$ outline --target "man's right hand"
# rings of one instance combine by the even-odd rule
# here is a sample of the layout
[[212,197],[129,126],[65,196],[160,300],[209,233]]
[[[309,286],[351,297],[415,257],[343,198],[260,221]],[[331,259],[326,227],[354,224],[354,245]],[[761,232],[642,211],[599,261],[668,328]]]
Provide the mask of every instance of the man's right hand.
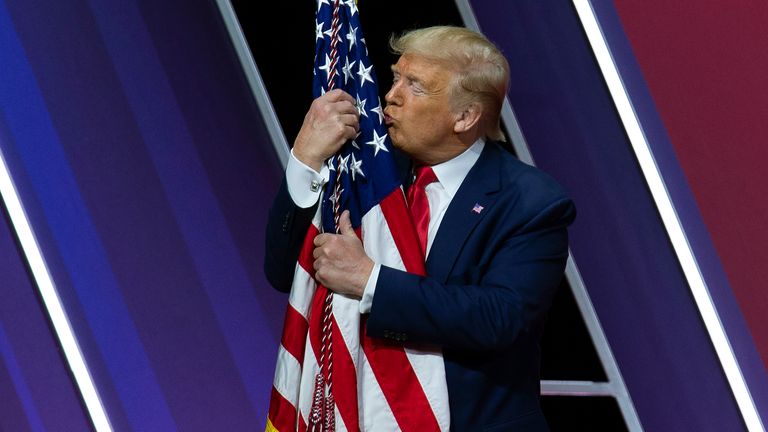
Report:
[[298,160],[319,172],[325,160],[337,152],[346,141],[356,137],[359,127],[359,112],[355,105],[355,99],[347,93],[339,89],[335,89],[314,100],[304,119],[302,126],[294,143],[293,154]]

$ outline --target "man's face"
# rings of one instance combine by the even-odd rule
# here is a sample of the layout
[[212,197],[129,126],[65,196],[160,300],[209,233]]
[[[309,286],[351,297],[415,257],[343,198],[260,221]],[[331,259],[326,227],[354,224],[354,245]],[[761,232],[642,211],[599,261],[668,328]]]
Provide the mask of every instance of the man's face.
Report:
[[392,68],[394,75],[394,81],[392,87],[385,97],[387,105],[384,111],[390,139],[395,147],[400,149],[418,162],[431,165],[442,162],[455,156],[453,149],[444,145],[451,142],[456,115],[451,110],[449,86],[454,73],[434,61],[416,55],[404,54]]

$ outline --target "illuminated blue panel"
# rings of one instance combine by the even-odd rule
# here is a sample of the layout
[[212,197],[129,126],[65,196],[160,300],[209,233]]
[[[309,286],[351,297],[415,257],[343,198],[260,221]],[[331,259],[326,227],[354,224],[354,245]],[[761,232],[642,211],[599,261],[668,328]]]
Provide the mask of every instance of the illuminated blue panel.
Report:
[[[45,2],[32,4],[17,2],[0,7],[0,48],[5,60],[0,72],[0,120],[9,137],[0,144],[98,389],[115,430],[251,430],[264,424],[286,298],[268,287],[261,270],[265,214],[282,172],[214,3],[186,1],[183,6],[150,2]],[[15,382],[9,361],[0,372],[0,383]],[[25,391],[16,390],[16,406],[25,407]],[[34,428],[35,416],[25,414],[25,422]]]

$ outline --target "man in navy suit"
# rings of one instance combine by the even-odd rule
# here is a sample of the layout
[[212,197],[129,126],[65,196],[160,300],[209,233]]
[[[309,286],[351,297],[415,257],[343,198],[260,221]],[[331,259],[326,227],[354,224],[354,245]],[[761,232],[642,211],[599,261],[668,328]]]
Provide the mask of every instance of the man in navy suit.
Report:
[[[500,113],[508,85],[509,65],[497,48],[483,36],[463,28],[435,27],[410,32],[390,42],[400,58],[393,68],[394,82],[386,97],[385,119],[393,145],[411,158],[415,167],[430,167],[436,180],[425,187],[430,219],[425,234],[427,276],[419,276],[377,264],[366,255],[359,240],[353,235],[322,234],[316,238],[314,251],[316,279],[335,292],[360,298],[362,312],[369,312],[366,329],[367,336],[440,345],[443,350],[453,431],[526,431],[548,430],[539,403],[540,336],[545,316],[563,274],[568,252],[566,228],[575,218],[575,208],[563,189],[546,174],[517,160],[494,141],[504,140],[500,127]],[[276,289],[290,290],[294,265],[317,204],[323,162],[357,134],[358,116],[352,97],[341,91],[331,91],[313,102],[294,145],[285,180],[271,210],[267,232],[266,274]],[[349,225],[348,215],[343,215],[341,225]]]

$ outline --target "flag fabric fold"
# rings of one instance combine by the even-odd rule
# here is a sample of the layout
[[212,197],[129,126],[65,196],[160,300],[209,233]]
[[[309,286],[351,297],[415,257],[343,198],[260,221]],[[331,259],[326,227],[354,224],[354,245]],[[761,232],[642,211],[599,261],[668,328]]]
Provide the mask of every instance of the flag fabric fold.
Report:
[[350,210],[352,223],[362,240],[366,253],[377,263],[413,273],[424,274],[424,259],[407,207],[383,119],[383,107],[378,96],[377,84],[360,26],[356,1],[319,0],[316,17],[316,46],[313,93],[316,98],[333,88],[343,89],[355,98],[360,116],[360,129],[357,137],[344,145],[339,154],[329,160],[330,181],[325,185],[318,210],[306,236],[296,267],[279,350],[266,427],[267,432],[311,431],[449,431],[448,397],[442,353],[438,348],[413,347],[367,337],[365,333],[365,316],[359,314],[359,301],[340,295],[329,295],[329,291],[313,279],[313,238],[321,232],[336,232],[336,219],[343,209]]

